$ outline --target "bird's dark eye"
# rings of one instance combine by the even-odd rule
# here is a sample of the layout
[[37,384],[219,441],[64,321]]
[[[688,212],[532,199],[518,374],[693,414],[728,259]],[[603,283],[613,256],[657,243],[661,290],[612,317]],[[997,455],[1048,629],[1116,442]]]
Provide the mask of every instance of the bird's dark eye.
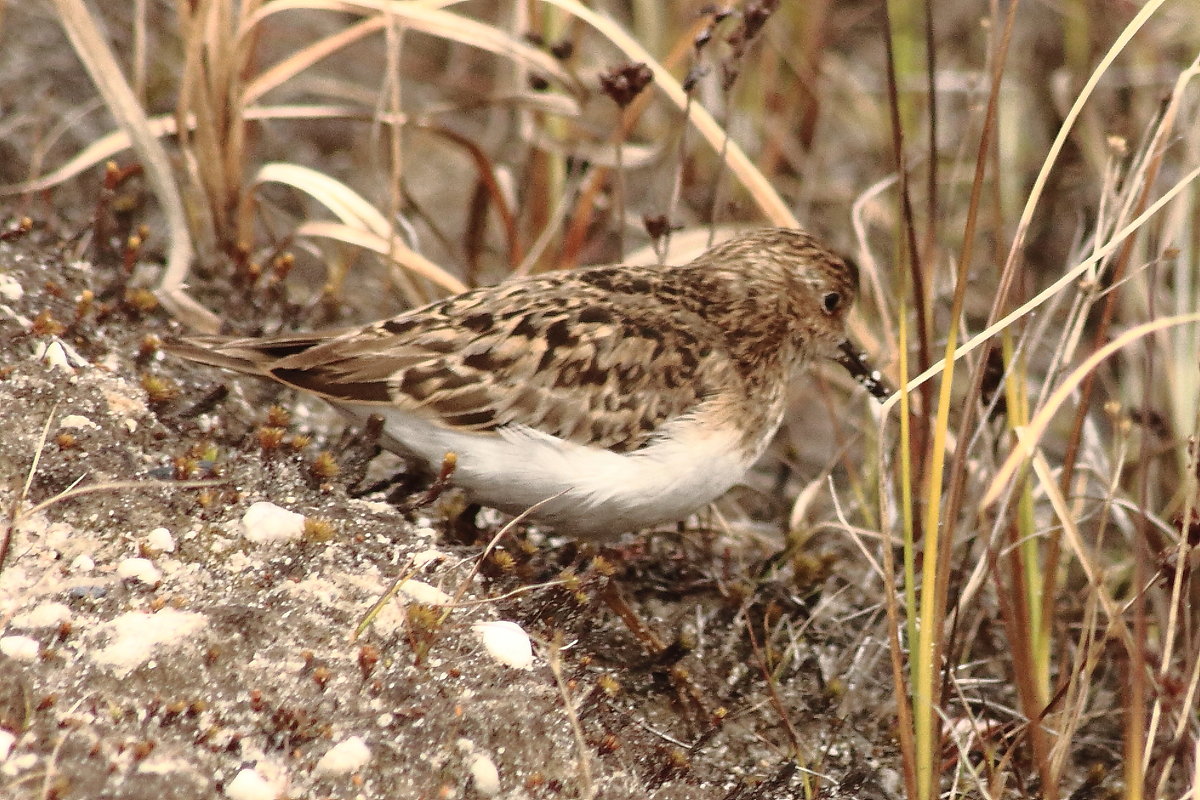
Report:
[[837,310],[840,306],[842,301],[842,297],[840,293],[836,292],[826,292],[821,299],[823,308],[825,312],[831,314]]

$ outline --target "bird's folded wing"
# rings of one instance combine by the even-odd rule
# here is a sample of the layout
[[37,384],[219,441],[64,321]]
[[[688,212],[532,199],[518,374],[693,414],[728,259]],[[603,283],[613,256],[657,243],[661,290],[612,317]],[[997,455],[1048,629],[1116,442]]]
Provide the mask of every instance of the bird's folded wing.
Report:
[[334,402],[358,405],[387,404],[416,412],[447,426],[482,432],[518,424],[568,440],[623,451],[637,450],[666,422],[695,410],[726,377],[716,374],[728,368],[726,355],[702,344],[706,321],[682,308],[641,300],[642,292],[612,303],[612,286],[594,288],[576,283],[560,286],[549,279],[535,290],[502,286],[473,291],[376,324],[337,335],[288,335],[259,339],[189,339],[174,351],[193,360],[269,377],[318,394]]

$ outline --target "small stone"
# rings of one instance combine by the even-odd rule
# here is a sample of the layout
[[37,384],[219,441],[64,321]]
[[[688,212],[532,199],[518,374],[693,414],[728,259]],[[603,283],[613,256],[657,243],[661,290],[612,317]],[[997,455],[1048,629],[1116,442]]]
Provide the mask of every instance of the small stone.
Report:
[[449,558],[448,554],[438,550],[430,548],[413,554],[411,557],[411,561],[414,568],[420,569],[431,563],[439,562]]
[[190,639],[206,627],[208,618],[199,613],[180,611],[168,606],[154,613],[138,612],[127,612],[104,624],[101,629],[108,632],[108,643],[102,648],[92,652],[92,658],[99,664],[112,670],[118,678],[123,678],[161,652],[176,649],[187,645]]
[[0,275],[0,296],[9,301],[16,301],[21,299],[24,293],[23,288],[19,282],[14,278],[8,275]]
[[534,661],[530,638],[520,626],[513,622],[501,620],[475,623],[472,628],[480,637],[487,652],[500,663],[518,669],[529,669]]
[[41,342],[34,348],[34,358],[69,374],[74,374],[77,367],[89,367],[89,362],[74,349],[59,339],[55,338],[47,342]]
[[497,767],[490,757],[482,753],[476,753],[469,757],[468,768],[471,774],[475,789],[480,795],[491,796],[497,794],[500,789],[500,781]]
[[59,342],[55,341],[48,344],[44,347],[39,347],[35,353],[36,358],[49,366],[56,368],[68,373],[74,373],[74,369],[71,365],[65,350]]
[[10,755],[12,747],[16,740],[15,734],[7,730],[0,729],[0,762],[6,761]]
[[303,537],[305,517],[269,502],[262,501],[254,503],[241,518],[245,538],[255,543],[260,544],[299,540]]
[[147,535],[146,540],[146,544],[149,549],[155,552],[174,552],[176,548],[176,544],[174,539],[169,530],[163,527],[152,529]]
[[19,635],[0,637],[0,654],[4,655],[19,661],[31,662],[36,660],[39,652],[40,646],[37,640],[27,636]]
[[485,753],[479,750],[473,741],[462,737],[456,743],[458,749],[462,752],[476,792],[483,796],[492,796],[498,793],[500,789],[500,783],[498,770],[493,760]]
[[117,574],[121,579],[138,581],[149,586],[156,586],[162,581],[162,572],[147,558],[128,558],[119,563],[117,567]]
[[17,615],[12,620],[14,627],[29,628],[44,628],[55,627],[70,620],[72,615],[70,608],[65,604],[58,602],[44,602],[27,612]]
[[280,794],[273,785],[251,768],[243,768],[225,786],[225,795],[232,800],[273,800]]
[[317,763],[315,768],[317,772],[329,775],[345,774],[357,771],[369,762],[372,752],[360,736],[351,736],[333,747],[323,755]]
[[399,587],[399,591],[412,601],[429,605],[448,605],[452,600],[451,596],[436,587],[418,580],[409,579],[402,582]]

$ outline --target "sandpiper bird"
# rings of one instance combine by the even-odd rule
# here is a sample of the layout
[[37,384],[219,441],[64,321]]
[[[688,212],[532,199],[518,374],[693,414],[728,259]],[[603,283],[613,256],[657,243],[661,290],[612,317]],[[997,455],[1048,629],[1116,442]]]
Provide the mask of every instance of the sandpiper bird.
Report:
[[857,269],[806,233],[789,229],[763,229],[728,240],[682,267],[601,266],[534,277],[472,290],[359,328],[334,332],[285,334],[263,338],[195,337],[168,348],[188,359],[266,377],[321,397],[359,420],[376,413],[384,418],[383,446],[437,469],[449,451],[458,457],[452,481],[478,503],[516,514],[544,500],[532,517],[572,536],[599,540],[681,518],[717,498],[741,478],[762,453],[781,424],[788,380],[817,356],[840,360],[878,397],[886,391],[847,339],[844,322],[858,290]]

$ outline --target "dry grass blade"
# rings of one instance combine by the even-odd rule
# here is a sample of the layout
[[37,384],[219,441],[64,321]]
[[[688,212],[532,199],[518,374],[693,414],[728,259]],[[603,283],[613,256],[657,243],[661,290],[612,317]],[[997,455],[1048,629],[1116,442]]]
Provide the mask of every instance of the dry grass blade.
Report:
[[[567,490],[563,491],[543,499],[523,511],[500,528],[477,557],[471,570],[461,582],[451,601],[450,606],[457,606],[473,584],[474,580],[490,555],[504,538],[512,532],[516,527],[539,509],[564,495]],[[449,614],[449,609],[443,617],[443,621]]]
[[571,698],[570,687],[563,674],[562,663],[562,646],[561,634],[557,634],[553,641],[546,643],[546,658],[563,701],[563,708],[575,739],[579,777],[579,796],[587,800],[595,797],[597,790],[592,777],[592,768],[588,745],[580,722],[575,703]]
[[253,183],[257,186],[267,183],[278,183],[300,190],[319,202],[347,225],[363,229],[381,237],[387,237],[392,231],[392,227],[382,213],[348,186],[325,173],[297,164],[274,162],[261,166],[254,176]]
[[1200,323],[1200,312],[1162,318],[1136,326],[1128,330],[1092,354],[1065,378],[1047,399],[1045,404],[1030,421],[1023,435],[991,480],[979,505],[982,509],[995,503],[1024,461],[1033,455],[1035,445],[1041,438],[1054,414],[1058,412],[1090,372],[1106,359],[1139,339],[1176,326]]
[[51,407],[42,430],[29,468],[26,472],[25,480],[19,493],[13,500],[8,521],[0,538],[0,573],[3,572],[14,533],[16,529],[21,513],[21,506],[28,495],[42,455],[57,408],[57,403]]
[[563,9],[594,28],[633,61],[645,63],[653,73],[653,85],[659,89],[681,114],[687,109],[687,122],[699,132],[716,153],[725,152],[725,164],[770,222],[776,226],[799,227],[797,219],[772,185],[736,142],[730,140],[728,134],[705,109],[696,104],[688,102],[688,96],[679,81],[633,37],[618,25],[574,0],[542,0],[547,4]]
[[[914,450],[920,452],[931,433],[930,464],[919,468],[916,479],[927,481],[928,489],[923,526],[913,534],[923,536],[920,608],[920,625],[912,681],[917,769],[917,795],[933,799],[939,795],[936,780],[940,736],[935,733],[935,710],[941,709],[945,698],[941,677],[944,655],[951,642],[945,631],[952,566],[951,556],[967,475],[967,447],[963,446],[978,403],[984,366],[982,360],[974,366],[968,400],[959,413],[958,431],[948,473],[943,471],[950,444],[949,429],[955,366],[954,353],[965,303],[969,272],[972,267],[981,200],[993,140],[998,136],[997,112],[1013,31],[1019,4],[1010,4],[1001,34],[993,47],[991,81],[975,162],[950,310],[950,324],[943,356],[948,365],[941,378],[932,432],[923,418],[916,420]],[[912,267],[914,304],[923,303],[924,291],[918,290],[924,270],[918,253],[905,179],[901,179],[901,197]],[[1003,275],[992,307],[999,308],[1006,306],[1010,275]],[[921,367],[929,363],[927,344],[922,337],[918,352]],[[917,307],[918,335],[924,337],[924,307]],[[1044,778],[1048,800],[1056,799],[1055,787]],[[1035,758],[1043,751],[1039,739],[1034,739]],[[948,475],[948,490],[942,485]],[[932,395],[926,391],[926,404]]]
[[371,17],[308,46],[275,64],[247,83],[243,91],[242,102],[248,105],[254,104],[269,92],[308,69],[323,59],[354,43],[382,30],[387,22],[384,17]]
[[179,489],[206,488],[223,485],[227,482],[219,479],[207,479],[203,480],[144,480],[110,481],[82,486],[74,486],[26,509],[23,514],[35,514],[57,503],[94,493],[135,489]]
[[167,222],[170,245],[167,266],[159,285],[160,299],[172,314],[194,329],[206,333],[215,333],[219,327],[219,319],[182,292],[194,251],[182,200],[175,182],[167,155],[153,130],[141,106],[123,74],[110,47],[99,35],[103,27],[92,17],[82,0],[54,0],[61,21],[76,51],[112,113],[129,137],[153,186]]
[[1083,570],[1108,621],[1109,626],[1115,630],[1129,653],[1137,646],[1122,616],[1122,611],[1103,585],[1103,578],[1097,565],[1098,560],[1085,543],[1076,521],[1044,455],[1035,444],[1024,444],[1029,435],[1026,431],[1018,431],[1018,438],[1030,451],[1033,468],[1066,534],[1067,539],[1074,551],[1076,559]]
[[[328,175],[299,165],[277,162],[263,166],[256,175],[255,184],[273,182],[299,189],[321,203],[342,220],[341,224],[317,221],[303,223],[295,231],[296,235],[329,238],[369,250],[383,256],[412,273],[428,280],[451,294],[467,290],[464,283],[425,257],[415,252],[394,235],[387,221],[375,207],[347,186]],[[423,298],[409,297],[410,302],[419,303]]]
[[510,267],[515,267],[521,262],[523,255],[515,214],[496,176],[496,169],[486,152],[469,138],[445,127],[430,125],[420,128],[448,141],[466,151],[474,164],[480,183],[484,186],[488,198],[500,217],[505,233],[509,263]]
[[[1038,294],[956,348],[954,352],[954,360],[959,360],[1015,322],[1043,305],[1052,297],[1074,282],[1104,258],[1116,250],[1126,238],[1133,234],[1152,217],[1175,198],[1200,176],[1200,168],[1196,168],[1184,176],[1139,216],[1113,235],[1105,245],[1096,249],[1093,254],[1069,270]],[[935,363],[927,370],[908,382],[906,391],[911,392],[920,385],[941,373],[945,367],[945,359]],[[881,404],[884,419],[899,401],[899,391]]]
[[[125,130],[117,130],[100,137],[78,152],[61,165],[43,176],[18,183],[0,186],[0,195],[7,195],[39,192],[63,183],[100,164],[133,146],[131,136]],[[335,119],[357,120],[364,122],[379,119],[360,107],[341,104],[289,104],[279,105],[249,106],[246,110],[243,118],[248,121]],[[159,138],[176,135],[179,131],[178,120],[175,115],[159,115],[147,119],[148,130],[154,136]],[[409,121],[406,116],[388,115],[379,120],[386,124],[403,125]],[[193,114],[186,117],[186,127],[191,130],[197,124]],[[553,103],[553,98],[529,98],[530,102],[545,100],[544,106]],[[562,104],[555,104],[551,110],[562,110]]]
[[[1178,639],[1187,632],[1185,617],[1190,605],[1184,597],[1188,572],[1183,569],[1175,568],[1172,575],[1169,605],[1169,617],[1166,628],[1158,677],[1159,681],[1168,681]],[[1200,417],[1193,426],[1188,458],[1185,464],[1186,481],[1184,485],[1185,499],[1181,520],[1193,520],[1200,497],[1197,491],[1200,487]],[[1185,709],[1197,709],[1197,695],[1200,690],[1200,657],[1194,657],[1191,674],[1181,707]],[[1155,697],[1148,729],[1147,741],[1154,742],[1169,699],[1160,695]],[[1184,564],[1193,545],[1187,536],[1180,535],[1174,552],[1175,564]],[[1182,741],[1190,721],[1187,714],[1179,714],[1172,734],[1175,741]],[[1145,773],[1149,768],[1152,748],[1146,748],[1142,769]],[[1177,755],[1173,752],[1168,755],[1168,762],[1173,762]],[[1171,770],[1168,766],[1162,772],[1164,780]]]
[[349,225],[331,222],[314,221],[301,224],[295,231],[296,236],[326,238],[369,250],[387,258],[412,273],[428,280],[452,294],[466,291],[468,287],[459,280],[425,257],[410,249],[399,238],[379,236],[370,231]]
[[[105,135],[89,144],[56,169],[41,177],[18,183],[0,186],[0,195],[7,195],[39,192],[62,183],[130,148],[133,141],[127,130],[118,130]],[[176,123],[173,117],[160,116],[147,119],[147,128],[151,136],[158,137],[173,135],[176,131]]]
[[[387,0],[274,0],[246,18],[239,37],[243,37],[269,16],[282,12],[306,9],[344,13],[374,12],[390,16],[406,28],[439,38],[475,47],[526,65],[573,92],[578,89],[577,80],[551,55],[498,28],[462,15],[443,10],[441,6],[455,4],[451,2],[394,2]],[[380,19],[380,27],[388,24],[385,19]],[[255,91],[266,91],[261,86]]]
[[1076,121],[1101,79],[1109,70],[1119,54],[1124,51],[1134,36],[1157,11],[1165,0],[1151,0],[1139,9],[1133,20],[1125,27],[1093,71],[1084,87],[1080,90],[1067,114],[1034,182],[1018,223],[1005,267],[1006,273],[1012,269],[1011,265],[1021,256],[1026,236],[1035,211],[1044,191],[1051,172],[1068,140],[1069,135]]

